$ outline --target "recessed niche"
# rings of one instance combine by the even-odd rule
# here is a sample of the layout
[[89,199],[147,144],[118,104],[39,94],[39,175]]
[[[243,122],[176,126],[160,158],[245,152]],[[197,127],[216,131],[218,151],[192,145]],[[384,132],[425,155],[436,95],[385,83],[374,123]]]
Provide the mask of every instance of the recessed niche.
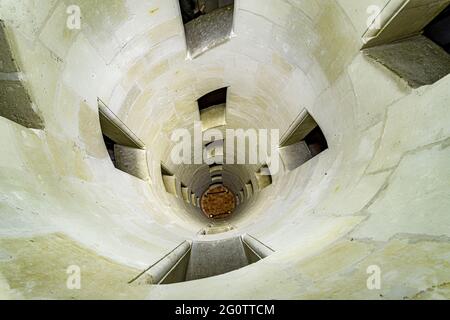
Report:
[[183,200],[187,203],[191,203],[191,198],[190,194],[191,195],[190,191],[188,187],[182,185],[182,188],[181,188]]
[[240,200],[240,204],[241,203],[245,202],[245,196],[244,189],[241,189],[239,193],[238,194]]
[[224,140],[216,140],[205,145],[205,159],[207,164],[223,164],[224,156]]
[[258,184],[259,190],[262,190],[266,188],[272,184],[272,176],[270,172],[269,168],[267,165],[263,165],[256,173],[256,179]]
[[161,173],[163,182],[166,192],[178,197],[177,193],[177,189],[178,181],[173,173],[163,164],[161,164]]
[[195,58],[205,52],[225,42],[232,37],[234,10],[234,0],[179,0],[181,14],[185,30],[188,57]]
[[448,53],[450,54],[450,4],[446,9],[441,12],[438,16],[425,27],[424,31],[424,35],[441,47]]
[[306,109],[305,109],[293,123],[281,139],[280,148],[280,155],[283,162],[288,170],[294,170],[324,151],[328,148],[327,140],[320,127]]
[[200,112],[201,111],[206,109],[212,106],[223,104],[226,104],[227,100],[227,96],[228,88],[224,87],[211,92],[198,99],[198,104]]
[[222,172],[216,172],[213,174],[211,174],[211,178],[220,177],[222,177]]
[[[363,51],[366,55],[387,68],[403,79],[413,88],[418,88],[425,85],[430,85],[438,81],[450,73],[450,11],[449,6],[450,0],[433,1],[411,0],[400,6],[387,6],[376,21],[383,21],[383,25],[377,32],[367,31],[368,36]],[[375,28],[371,26],[370,30]]]
[[13,54],[6,30],[4,22],[0,20],[0,116],[28,128],[35,129],[44,129],[44,122],[38,113],[37,108],[32,99],[26,87],[26,83],[23,78]]
[[226,125],[226,112],[227,94],[228,88],[221,88],[205,95],[198,100],[198,106],[200,114],[200,119],[202,123],[202,127],[203,131],[214,128]]
[[106,149],[112,162],[117,169],[127,173],[137,178],[144,180],[148,180],[149,176],[146,152],[144,143],[104,104],[101,100],[98,100],[99,112],[99,117],[102,134]]
[[191,204],[196,207],[198,207],[198,203],[197,198],[195,193],[191,193]]
[[212,177],[212,183],[214,184],[218,184],[223,183],[223,179],[222,176],[214,176],[216,177]]
[[245,190],[244,188],[245,192],[246,198],[249,199],[253,196],[254,191],[252,182],[250,181],[248,181],[245,185]]

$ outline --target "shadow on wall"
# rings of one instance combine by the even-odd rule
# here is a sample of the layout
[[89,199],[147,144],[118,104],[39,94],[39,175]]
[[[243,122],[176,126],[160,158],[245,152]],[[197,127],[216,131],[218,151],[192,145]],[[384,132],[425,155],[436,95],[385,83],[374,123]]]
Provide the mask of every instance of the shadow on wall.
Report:
[[28,92],[26,82],[20,70],[16,59],[13,54],[7,32],[4,22],[0,20],[0,108],[0,116],[4,117],[25,127],[35,129],[44,129],[44,122],[37,111],[37,107],[33,102]]

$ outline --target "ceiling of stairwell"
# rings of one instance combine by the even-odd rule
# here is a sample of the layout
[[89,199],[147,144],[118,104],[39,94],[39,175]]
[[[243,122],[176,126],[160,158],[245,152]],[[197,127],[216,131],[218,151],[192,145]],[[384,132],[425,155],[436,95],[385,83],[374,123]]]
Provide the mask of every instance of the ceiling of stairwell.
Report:
[[[338,92],[331,92],[322,107],[310,108],[316,103],[322,104],[319,94],[338,78],[343,69],[360,50],[355,28],[348,20],[345,11],[338,2],[299,4],[280,3],[274,7],[268,2],[256,4],[244,0],[236,7],[234,31],[237,37],[193,60],[187,60],[183,27],[177,1],[156,1],[149,4],[144,1],[130,1],[116,0],[106,6],[106,2],[73,1],[82,8],[84,28],[66,35],[53,27],[64,15],[66,4],[62,2],[55,6],[39,36],[41,43],[63,61],[62,80],[74,94],[84,97],[85,102],[95,109],[97,96],[101,98],[147,145],[154,195],[166,200],[162,203],[169,203],[173,200],[165,195],[159,177],[160,160],[170,167],[171,133],[176,128],[192,128],[193,121],[199,120],[196,99],[220,87],[228,86],[227,122],[229,128],[276,128],[284,132],[304,107],[309,107],[325,133],[332,147],[344,140],[344,134],[351,141],[356,138],[348,129],[357,114],[347,110],[351,104],[341,104]],[[90,136],[85,135],[82,142],[90,154],[103,154],[102,138],[94,131]],[[186,184],[197,168],[194,166],[175,166],[175,172]],[[69,136],[76,136],[78,128],[49,122],[47,130],[56,130]],[[14,22],[27,37],[35,36],[35,30],[29,30],[25,14],[22,19]],[[45,97],[36,92],[37,104],[45,104]],[[24,64],[39,75],[38,69],[24,59]],[[346,117],[330,117],[337,109]],[[261,211],[260,206],[254,206],[252,213]],[[247,175],[244,181],[251,177],[241,170],[239,176]],[[83,130],[84,119],[80,118],[80,129]],[[339,45],[329,40],[340,38]],[[269,198],[276,200],[276,192]],[[280,177],[274,176],[275,185]],[[89,76],[89,81],[79,81]]]
[[[183,222],[190,216],[172,204],[173,199],[165,193],[160,178],[160,161],[171,167],[170,154],[173,144],[169,138],[173,130],[179,128],[192,128],[193,122],[200,120],[196,100],[210,91],[223,87],[229,87],[227,107],[227,128],[275,128],[284,132],[303,108],[319,102],[318,95],[334,81],[359,50],[359,46],[354,27],[348,20],[345,11],[338,2],[299,4],[280,2],[275,8],[268,2],[256,4],[242,0],[236,7],[234,26],[235,38],[193,60],[187,60],[184,33],[177,1],[135,1],[115,0],[111,2],[72,1],[74,5],[79,5],[83,14],[83,27],[80,31],[62,32],[58,26],[65,21],[67,3],[63,1],[50,1],[47,6],[42,5],[29,8],[26,2],[6,2],[3,6],[4,19],[9,20],[18,30],[17,40],[33,91],[37,106],[51,106],[42,112],[47,119],[46,130],[76,140],[93,157],[106,157],[99,129],[95,123],[97,98],[100,97],[147,146],[152,188],[147,198],[153,206],[151,212],[173,210],[177,213],[162,221],[180,218]],[[340,98],[333,92],[324,107],[310,108],[312,113],[323,129],[331,146],[339,144],[345,134],[351,139],[356,138],[347,130],[354,115],[345,110],[349,104],[339,105],[340,113],[347,117],[329,117],[336,109]],[[42,73],[42,66],[33,62],[41,53],[22,50],[32,37],[38,37],[38,45],[44,50],[51,52],[44,81],[36,81]],[[77,104],[83,103],[82,110],[74,115],[79,123],[71,121],[71,113],[59,110],[55,106],[68,104],[68,95],[73,95],[72,101]],[[175,166],[175,173],[187,184],[197,168],[193,166]],[[248,181],[258,168],[242,169],[232,168],[243,181]],[[43,24],[39,30],[30,28],[28,14],[36,14],[36,24]],[[265,212],[260,205],[254,205],[246,218],[252,222],[252,214]],[[289,184],[277,185],[280,176],[274,176],[274,183],[279,188],[289,188]],[[53,84],[58,78],[64,87],[56,91]],[[274,202],[281,191],[270,195],[268,199]],[[340,38],[339,46],[330,42],[335,36]],[[55,101],[49,101],[49,90],[55,93]],[[194,223],[193,230],[199,230],[199,226]]]
[[[194,165],[173,165],[169,155],[174,144],[170,139],[173,130],[180,128],[192,129],[193,121],[199,121],[196,99],[211,91],[224,86],[229,86],[227,109],[227,128],[278,128],[282,130],[288,126],[287,119],[292,118],[299,106],[292,104],[292,112],[289,111],[281,83],[288,80],[295,71],[283,57],[277,53],[276,43],[271,53],[259,37],[253,38],[251,27],[245,18],[245,10],[236,16],[235,32],[243,33],[240,38],[221,45],[220,50],[212,50],[193,60],[186,60],[183,27],[179,19],[176,1],[170,5],[162,5],[155,14],[157,16],[167,12],[168,17],[173,16],[160,27],[153,28],[146,38],[144,35],[133,38],[111,62],[120,62],[120,58],[127,58],[130,53],[139,52],[128,65],[124,65],[128,70],[114,89],[108,102],[111,109],[151,147],[150,159],[161,159],[183,183],[190,187],[201,197],[210,181],[204,179],[199,190],[195,185],[207,168]],[[237,194],[250,179],[256,184],[254,175],[259,165],[226,167],[225,182]],[[141,42],[148,45],[148,37],[160,32],[165,32],[157,36],[166,39],[156,44],[147,52],[141,46]],[[275,76],[279,81],[279,89],[273,88],[269,92],[266,87]],[[247,52],[252,46],[241,47],[250,41],[260,48],[256,53]],[[96,39],[95,46],[101,48],[102,44]],[[293,16],[292,21],[297,18]]]
[[[155,23],[159,19],[165,20],[147,33],[137,33],[110,62],[121,64],[122,70],[127,70],[107,101],[112,110],[151,147],[150,159],[156,162],[160,160],[170,167],[183,183],[191,187],[195,172],[201,169],[197,166],[172,166],[170,152],[173,145],[169,138],[173,130],[179,128],[192,128],[193,121],[199,121],[196,99],[211,91],[225,86],[229,87],[227,110],[227,128],[276,128],[283,132],[295,118],[300,108],[306,106],[314,91],[311,80],[326,76],[317,68],[312,56],[292,54],[293,50],[319,50],[320,46],[328,46],[325,39],[318,38],[316,34],[303,32],[299,38],[296,34],[299,22],[309,24],[308,14],[317,14],[317,12],[288,12],[280,6],[280,12],[271,12],[267,4],[260,4],[267,16],[283,14],[283,19],[278,18],[285,28],[294,27],[284,40],[274,33],[279,26],[265,21],[264,17],[256,17],[243,9],[236,12],[234,30],[241,35],[193,60],[186,60],[183,26],[180,21],[176,0],[152,10],[151,19],[141,13],[137,16],[136,20]],[[240,177],[243,183],[253,178],[258,166],[240,167],[232,170],[239,170],[234,177]],[[112,43],[107,39],[92,39],[88,41],[99,50],[103,51]],[[342,43],[342,48],[355,48],[357,42],[350,38]],[[130,32],[125,26],[130,25],[131,21],[122,21],[122,27],[115,33]],[[339,68],[340,61],[333,61],[333,57],[324,57],[326,63],[333,63],[333,68]],[[294,39],[287,47],[286,38]],[[156,40],[149,45],[148,38]],[[101,17],[95,17],[97,24],[97,19],[112,19]],[[293,66],[298,62],[303,63],[298,67]],[[200,196],[205,189],[196,192]],[[329,10],[335,10],[331,3]],[[341,20],[346,18],[342,12]],[[324,23],[327,17],[323,15]]]
[[[226,234],[251,233],[278,252],[274,257],[255,266],[192,286],[184,284],[134,292],[138,297],[186,297],[207,298],[212,292],[221,297],[244,298],[295,298],[379,298],[379,292],[368,292],[365,287],[366,267],[377,261],[387,267],[390,280],[383,292],[385,297],[400,298],[417,294],[440,283],[448,283],[448,206],[449,156],[448,77],[435,85],[413,90],[401,79],[360,54],[362,36],[367,28],[367,7],[375,3],[383,8],[390,0],[278,0],[238,0],[236,4],[233,39],[192,60],[187,60],[184,32],[177,0],[114,0],[102,1],[80,0],[2,0],[0,7],[1,19],[6,21],[31,95],[45,123],[45,131],[32,131],[0,118],[1,141],[0,178],[1,201],[0,248],[17,259],[0,261],[0,290],[18,285],[12,294],[47,298],[50,286],[60,296],[68,295],[48,269],[59,269],[65,275],[65,260],[77,259],[94,271],[85,276],[89,291],[69,293],[90,298],[99,287],[106,297],[132,290],[117,283],[126,283],[129,274],[145,268],[185,240],[195,237],[208,221],[192,214],[183,204],[165,191],[161,178],[161,161],[188,183],[199,166],[174,166],[170,161],[171,133],[176,128],[191,128],[194,121],[199,120],[196,99],[213,90],[228,85],[227,123],[229,128],[277,128],[283,133],[306,107],[325,133],[330,149],[293,172],[282,169],[273,179],[273,184],[248,203],[243,214],[238,214],[230,221],[237,228]],[[97,98],[101,98],[146,144],[150,179],[145,183],[114,170],[103,143],[98,122]],[[83,13],[83,28],[69,32],[65,29],[66,9],[69,4],[79,5]],[[253,169],[231,168],[241,175],[250,175]],[[17,267],[31,267],[30,272],[17,273]],[[98,274],[114,279],[109,286]],[[28,282],[38,283],[34,288],[25,287]],[[206,186],[199,179],[199,190]]]

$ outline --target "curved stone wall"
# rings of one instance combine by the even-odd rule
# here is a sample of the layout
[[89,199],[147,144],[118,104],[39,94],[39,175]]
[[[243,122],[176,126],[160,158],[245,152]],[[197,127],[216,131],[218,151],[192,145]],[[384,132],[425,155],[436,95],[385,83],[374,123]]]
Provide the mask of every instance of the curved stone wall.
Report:
[[[414,298],[449,297],[449,270],[450,154],[449,76],[430,86],[412,90],[405,81],[360,53],[367,20],[366,8],[374,2],[383,7],[389,0],[236,1],[233,38],[192,60],[187,59],[184,32],[177,0],[140,1],[134,0],[83,1],[45,0],[33,1],[3,0],[0,9],[0,18],[4,21],[11,48],[26,81],[28,92],[45,123],[44,130],[28,129],[0,116],[0,297],[13,298],[121,297],[156,298],[243,298]],[[197,166],[175,166],[170,159],[172,130],[191,127],[199,118],[196,100],[208,92],[228,85],[227,128],[279,129],[282,134],[306,107],[328,138],[329,149],[293,172],[283,168],[273,176],[273,184],[251,199],[230,222],[236,229],[210,238],[215,239],[250,233],[277,251],[268,258],[243,269],[214,278],[165,286],[129,286],[126,282],[187,239],[195,239],[208,222],[200,213],[165,191],[161,176],[161,161],[186,180],[191,178]],[[98,97],[146,144],[150,183],[145,182],[114,169],[103,143],[98,117]],[[87,280],[83,290],[71,291],[64,287],[69,265],[80,265]],[[68,5],[79,5],[83,16],[81,30],[67,29]],[[383,284],[380,290],[367,290],[367,267],[380,266]]]

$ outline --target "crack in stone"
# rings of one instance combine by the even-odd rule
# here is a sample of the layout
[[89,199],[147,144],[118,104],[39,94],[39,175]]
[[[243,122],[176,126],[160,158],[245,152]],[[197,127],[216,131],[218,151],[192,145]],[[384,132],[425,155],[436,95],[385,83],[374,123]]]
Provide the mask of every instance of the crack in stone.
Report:
[[431,292],[435,291],[436,289],[440,289],[444,287],[450,286],[450,282],[446,282],[436,285],[434,285],[424,290],[422,290],[420,291],[410,298],[408,297],[404,297],[405,300],[409,299],[413,300],[418,299],[420,295]]

